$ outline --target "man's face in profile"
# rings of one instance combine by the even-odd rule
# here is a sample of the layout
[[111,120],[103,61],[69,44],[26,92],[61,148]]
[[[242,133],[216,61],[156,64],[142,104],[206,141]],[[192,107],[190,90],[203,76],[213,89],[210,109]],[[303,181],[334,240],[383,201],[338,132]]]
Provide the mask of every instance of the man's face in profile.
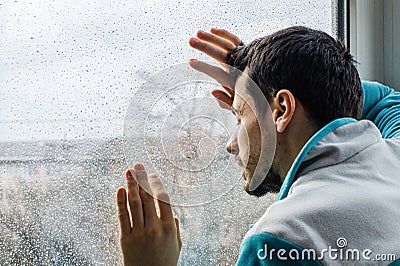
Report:
[[[272,162],[270,169],[268,169],[269,163],[260,158],[263,142],[268,140],[262,140],[262,136],[260,126],[266,126],[264,122],[260,121],[260,115],[256,116],[255,112],[262,112],[262,110],[255,110],[255,108],[261,108],[262,104],[257,104],[251,92],[249,79],[245,70],[244,74],[240,75],[236,82],[234,100],[231,108],[237,120],[237,124],[236,129],[227,145],[227,151],[235,156],[235,160],[242,168],[242,176],[245,181],[244,188],[247,193],[259,197],[269,192],[278,192],[281,185],[281,177],[277,174],[276,165]],[[257,187],[253,188],[250,185],[253,178],[258,180],[262,180]],[[264,115],[271,115],[271,113],[264,113]],[[269,107],[268,103],[264,103]],[[261,101],[266,101],[265,98]]]

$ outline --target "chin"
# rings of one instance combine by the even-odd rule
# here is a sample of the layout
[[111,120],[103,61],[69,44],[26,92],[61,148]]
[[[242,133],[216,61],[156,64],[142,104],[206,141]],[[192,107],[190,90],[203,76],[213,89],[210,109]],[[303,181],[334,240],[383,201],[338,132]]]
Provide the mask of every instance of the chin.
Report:
[[280,190],[282,184],[280,180],[281,180],[280,176],[277,174],[273,167],[271,167],[271,168],[264,178],[262,182],[256,189],[252,190],[249,189],[252,176],[250,173],[247,169],[242,172],[242,175],[245,180],[244,189],[248,194],[254,196],[259,197],[263,196],[268,193],[278,193]]

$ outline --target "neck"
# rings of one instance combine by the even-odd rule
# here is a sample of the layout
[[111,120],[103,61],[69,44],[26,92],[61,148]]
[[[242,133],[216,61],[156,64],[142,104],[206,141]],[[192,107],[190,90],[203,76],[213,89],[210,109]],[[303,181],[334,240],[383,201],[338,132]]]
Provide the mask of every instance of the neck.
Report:
[[282,134],[278,134],[277,138],[276,161],[276,168],[281,178],[282,183],[295,160],[301,150],[307,142],[319,129],[312,121],[308,119],[303,116],[303,119],[294,119],[289,127]]

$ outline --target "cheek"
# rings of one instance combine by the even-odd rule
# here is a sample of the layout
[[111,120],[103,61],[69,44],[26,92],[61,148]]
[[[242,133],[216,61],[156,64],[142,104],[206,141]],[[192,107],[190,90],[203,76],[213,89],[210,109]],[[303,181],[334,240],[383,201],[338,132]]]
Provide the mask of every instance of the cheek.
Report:
[[248,145],[247,143],[248,150],[247,154],[251,156],[253,160],[258,158],[260,154],[261,148],[261,134],[258,122],[253,120],[246,126],[248,137]]
[[259,147],[261,143],[261,133],[258,121],[254,118],[249,124],[248,129],[247,128],[250,138],[250,145],[252,148],[257,147]]
[[243,157],[242,156],[248,154],[249,152],[249,138],[248,133],[245,127],[241,124],[238,130],[237,140],[239,148],[239,152],[241,155],[241,158],[243,159],[247,159]]

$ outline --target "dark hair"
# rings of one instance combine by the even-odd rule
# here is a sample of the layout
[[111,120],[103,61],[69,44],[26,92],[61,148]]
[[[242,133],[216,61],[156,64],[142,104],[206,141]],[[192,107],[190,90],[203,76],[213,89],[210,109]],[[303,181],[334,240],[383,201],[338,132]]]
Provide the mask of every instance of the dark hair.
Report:
[[247,67],[249,76],[261,89],[269,102],[280,89],[289,89],[302,104],[312,120],[321,127],[337,118],[346,117],[360,118],[363,104],[363,96],[360,79],[352,57],[349,51],[343,44],[322,31],[314,30],[304,27],[297,26],[281,30],[265,37],[256,40],[247,45],[239,47],[231,54],[233,66],[242,71]]

